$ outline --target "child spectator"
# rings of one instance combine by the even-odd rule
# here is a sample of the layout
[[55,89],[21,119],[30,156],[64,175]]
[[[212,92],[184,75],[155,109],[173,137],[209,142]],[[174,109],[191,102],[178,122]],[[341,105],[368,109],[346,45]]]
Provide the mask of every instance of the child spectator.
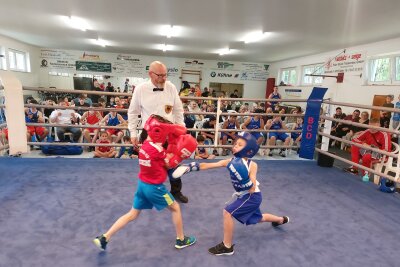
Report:
[[[110,158],[115,157],[116,153],[115,149],[111,146],[96,146],[94,154],[94,157],[99,158]],[[110,138],[109,134],[105,131],[101,131],[100,134],[99,140],[95,143],[99,144],[111,144]]]
[[[98,111],[93,110],[89,110],[84,113],[81,118],[81,123],[84,125],[99,125],[99,123],[103,118],[100,112]],[[83,136],[85,141],[89,143],[95,143],[97,139],[99,131],[99,128],[83,128]],[[93,103],[93,107],[99,107],[99,103],[95,103],[94,105]],[[92,138],[89,135],[94,134]]]
[[[198,147],[195,152],[195,159],[214,159],[215,157],[215,155],[213,154],[209,154],[207,148],[202,147]],[[200,135],[197,136],[197,141],[198,145],[204,145],[205,140],[204,136]]]
[[[121,126],[127,123],[122,117],[122,116],[115,111],[110,111],[110,113],[104,116],[100,123],[101,125],[112,126]],[[123,131],[120,129],[116,129],[108,128],[110,129],[106,129],[110,136],[115,135],[117,136],[115,142],[116,143],[120,142],[120,141],[124,135]]]
[[[124,146],[122,147],[121,147],[117,156],[115,157],[118,158],[122,158],[126,159],[133,158],[138,158],[138,147]],[[124,144],[132,144],[131,139],[129,136],[124,136],[122,140]]]

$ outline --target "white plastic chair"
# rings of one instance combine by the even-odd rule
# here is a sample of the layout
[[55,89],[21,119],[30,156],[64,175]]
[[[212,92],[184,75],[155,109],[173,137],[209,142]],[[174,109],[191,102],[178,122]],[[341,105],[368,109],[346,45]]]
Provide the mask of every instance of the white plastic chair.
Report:
[[[400,170],[399,161],[398,159],[396,164],[393,164],[394,160],[394,158],[389,156],[384,155],[384,156],[380,162],[375,163],[374,168],[375,171],[387,174],[391,172],[395,173],[395,178],[399,180]],[[391,153],[393,153],[397,155],[399,154],[399,150],[400,148],[398,144],[394,142],[392,142],[392,147],[394,148]],[[374,174],[374,182],[375,184],[379,184],[379,182],[380,176]]]

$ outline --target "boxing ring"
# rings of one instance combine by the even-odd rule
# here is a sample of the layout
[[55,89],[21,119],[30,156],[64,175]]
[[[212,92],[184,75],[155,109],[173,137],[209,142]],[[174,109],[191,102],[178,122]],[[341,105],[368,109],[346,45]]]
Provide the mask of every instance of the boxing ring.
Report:
[[[396,250],[400,236],[398,229],[400,218],[398,194],[386,194],[379,191],[374,183],[363,183],[360,178],[336,168],[322,168],[313,160],[261,160],[257,160],[260,188],[264,195],[261,211],[290,216],[290,223],[282,227],[273,228],[269,223],[246,227],[236,222],[235,241],[235,255],[231,257],[213,257],[206,252],[210,245],[220,242],[222,235],[222,209],[233,193],[227,170],[219,169],[192,173],[183,178],[183,192],[189,196],[189,203],[181,205],[185,232],[196,237],[198,241],[193,247],[177,251],[174,247],[173,227],[169,212],[145,211],[137,221],[130,224],[113,238],[106,252],[99,253],[90,241],[99,233],[103,232],[120,215],[129,210],[136,187],[138,168],[138,160],[55,158],[26,158],[0,157],[0,224],[0,266],[241,266],[246,265],[265,266],[396,266],[398,261]],[[326,150],[326,141],[337,138],[329,134],[329,122],[326,128],[319,128],[322,143],[317,144],[316,151],[336,159],[335,155]],[[397,181],[396,176],[385,174],[384,169],[374,168],[370,172]],[[25,148],[29,145],[41,145],[47,142],[27,142],[14,149]],[[2,149],[11,149],[14,145],[10,135],[10,144],[4,144]],[[336,120],[327,115],[320,116],[326,122]],[[382,153],[394,159],[398,159],[398,154]],[[324,100],[326,105],[337,105],[334,101]],[[225,131],[216,127],[212,132]],[[77,143],[83,146],[94,145],[86,143]],[[26,88],[40,91],[44,88]],[[204,147],[231,147],[218,145]],[[10,126],[11,120],[1,127]],[[342,138],[342,142],[355,144]],[[229,115],[218,112],[216,116]],[[208,131],[203,129],[191,129],[195,131]],[[272,149],[267,144],[262,149]],[[72,91],[79,94],[83,91]],[[382,110],[387,108],[373,107]],[[32,124],[38,126],[47,124]]]

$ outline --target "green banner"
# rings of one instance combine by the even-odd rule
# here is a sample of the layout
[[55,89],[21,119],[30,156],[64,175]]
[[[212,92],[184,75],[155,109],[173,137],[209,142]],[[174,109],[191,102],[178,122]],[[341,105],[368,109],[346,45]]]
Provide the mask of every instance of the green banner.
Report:
[[112,69],[111,67],[111,63],[92,62],[84,61],[76,61],[76,70],[79,71],[101,72],[104,72],[111,73]]

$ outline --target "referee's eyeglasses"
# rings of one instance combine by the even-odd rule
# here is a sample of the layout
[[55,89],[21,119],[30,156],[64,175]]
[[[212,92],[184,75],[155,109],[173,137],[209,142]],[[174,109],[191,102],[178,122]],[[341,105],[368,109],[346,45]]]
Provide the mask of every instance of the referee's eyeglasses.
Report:
[[165,74],[158,74],[152,71],[151,73],[155,75],[159,78],[166,78],[167,76],[166,72]]

